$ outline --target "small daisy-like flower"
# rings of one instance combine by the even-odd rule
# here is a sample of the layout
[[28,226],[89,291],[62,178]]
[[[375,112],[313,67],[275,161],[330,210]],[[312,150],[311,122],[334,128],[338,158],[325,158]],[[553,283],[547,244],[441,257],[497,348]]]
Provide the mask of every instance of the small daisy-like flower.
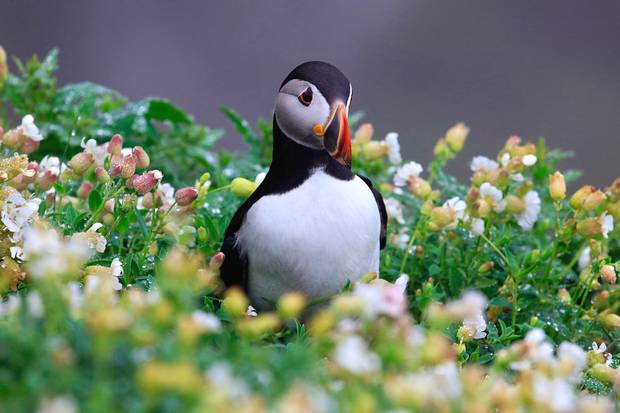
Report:
[[538,193],[535,191],[529,191],[524,197],[523,199],[525,206],[524,210],[517,216],[517,220],[520,227],[524,230],[531,230],[538,219],[539,213],[540,215],[541,205],[540,207],[541,202]]
[[22,118],[21,127],[25,135],[31,140],[39,142],[44,139],[44,138],[40,132],[39,128],[34,124],[34,118],[30,113]]
[[402,158],[400,150],[400,146],[398,138],[399,134],[391,132],[386,135],[385,140],[386,145],[388,150],[388,157],[389,161],[393,164],[399,164],[402,162]]
[[490,200],[494,210],[499,213],[500,213],[504,210],[506,205],[503,199],[503,195],[502,191],[497,188],[489,183],[485,181],[480,187],[480,197]]
[[423,167],[416,162],[412,161],[405,164],[398,169],[394,177],[394,184],[399,187],[403,187],[407,185],[408,181],[412,178],[417,178],[423,172]]
[[31,224],[36,217],[41,199],[36,199],[26,200],[20,192],[14,192],[6,198],[2,209],[1,216],[2,222],[9,231],[13,233],[13,240],[16,241],[22,238],[22,231]]
[[472,159],[470,164],[470,168],[472,172],[487,171],[495,170],[499,168],[499,164],[495,161],[484,156],[477,156]]
[[614,227],[613,217],[605,212],[604,212],[602,216],[601,217],[601,222],[602,234],[604,238],[608,238],[608,233],[612,231]]
[[401,202],[396,199],[392,198],[386,198],[384,201],[387,213],[390,218],[394,219],[397,223],[402,224],[405,222],[403,215],[402,206]]
[[447,200],[443,205],[444,208],[447,208],[453,212],[454,216],[454,221],[445,227],[449,228],[454,228],[458,223],[458,221],[463,220],[465,216],[466,203],[462,200],[457,197],[452,198]]

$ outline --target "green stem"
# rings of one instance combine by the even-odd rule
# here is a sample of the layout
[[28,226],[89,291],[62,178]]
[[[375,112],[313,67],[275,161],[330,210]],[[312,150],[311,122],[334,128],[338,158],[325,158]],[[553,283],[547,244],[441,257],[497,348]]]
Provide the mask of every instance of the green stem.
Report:
[[418,234],[417,226],[416,226],[407,245],[405,252],[405,254],[401,263],[399,275],[403,273],[407,263],[408,258],[411,252],[410,252],[414,242]]
[[483,233],[479,235],[500,257],[504,263],[504,264],[507,268],[509,264],[508,260],[501,250]]
[[122,190],[122,183],[113,189],[111,194],[103,198],[101,205],[97,208],[91,217],[84,226],[85,230],[88,230],[99,218],[104,209],[105,205],[107,201],[116,197]]

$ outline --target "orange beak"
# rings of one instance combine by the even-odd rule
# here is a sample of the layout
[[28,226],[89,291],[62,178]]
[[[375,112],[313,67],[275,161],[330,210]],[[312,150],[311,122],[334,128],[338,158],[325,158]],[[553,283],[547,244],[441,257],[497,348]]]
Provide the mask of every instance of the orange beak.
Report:
[[325,128],[321,124],[314,127],[315,134],[323,137],[323,145],[330,155],[340,163],[350,168],[352,160],[350,134],[346,112],[346,108],[343,104],[339,103],[335,107]]

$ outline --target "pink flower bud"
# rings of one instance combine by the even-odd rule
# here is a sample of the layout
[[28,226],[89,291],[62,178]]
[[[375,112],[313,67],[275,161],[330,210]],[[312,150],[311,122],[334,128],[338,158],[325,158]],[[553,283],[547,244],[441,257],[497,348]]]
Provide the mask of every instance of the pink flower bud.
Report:
[[105,183],[109,182],[111,178],[107,171],[101,166],[97,166],[95,170],[95,174],[97,181],[101,183]]
[[80,175],[84,173],[90,166],[93,163],[94,159],[92,154],[87,152],[80,152],[72,157],[69,163],[70,166],[74,172]]
[[86,181],[82,183],[77,192],[78,197],[84,199],[88,198],[89,195],[93,188],[93,184],[90,182]]
[[104,204],[104,209],[109,212],[112,213],[114,212],[115,203],[115,199],[108,199]]
[[132,185],[135,190],[138,194],[143,195],[152,190],[159,182],[162,176],[160,171],[150,171],[138,176],[133,177],[132,181]]
[[50,189],[54,184],[57,180],[58,176],[50,170],[46,170],[38,176],[36,181],[38,188],[42,191],[46,191]]
[[161,192],[156,190],[155,197],[153,197],[153,193],[152,192],[148,192],[143,196],[142,201],[142,206],[147,209],[151,209],[153,206],[153,202],[155,202],[155,207],[160,207],[162,204],[162,199]]
[[113,155],[119,155],[121,152],[123,144],[123,139],[121,135],[119,134],[114,134],[109,142],[107,148],[108,153],[112,154]]
[[179,206],[186,206],[191,204],[198,196],[198,191],[193,187],[187,187],[180,189],[176,192],[175,197],[176,201]]
[[131,155],[128,155],[123,157],[122,167],[121,170],[120,174],[122,178],[128,179],[133,176],[136,170],[136,160],[135,156]]
[[16,150],[24,143],[25,137],[23,133],[18,129],[13,129],[6,132],[3,137],[3,144],[7,147],[12,150]]
[[39,148],[40,144],[40,141],[34,140],[30,138],[27,137],[22,144],[19,149],[19,151],[25,154],[29,154],[35,151]]
[[150,163],[150,159],[148,155],[142,147],[138,146],[133,148],[132,153],[136,159],[137,161],[137,168],[140,169],[145,169],[149,167]]
[[119,176],[122,170],[123,161],[123,157],[122,156],[117,154],[112,156],[111,161],[109,172],[110,177],[115,177]]
[[20,191],[25,189],[28,185],[27,179],[23,174],[19,174],[12,180],[11,185],[14,188]]

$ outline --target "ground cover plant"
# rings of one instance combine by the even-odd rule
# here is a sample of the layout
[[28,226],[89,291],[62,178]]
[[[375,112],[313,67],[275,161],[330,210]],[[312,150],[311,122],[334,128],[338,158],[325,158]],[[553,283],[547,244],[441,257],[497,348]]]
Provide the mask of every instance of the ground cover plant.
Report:
[[[402,157],[396,133],[377,140],[370,125],[352,116],[354,170],[369,177],[383,194],[389,214],[388,247],[382,252],[380,274],[366,274],[323,303],[311,302],[294,292],[280,298],[275,312],[256,313],[241,290],[224,290],[217,276],[223,257],[217,253],[225,229],[236,208],[259,184],[270,161],[271,125],[262,119],[254,128],[231,109],[222,109],[250,148],[239,155],[213,149],[222,132],[197,124],[190,115],[164,99],[150,98],[131,103],[116,91],[86,82],[61,86],[56,83],[57,53],[23,62],[13,60],[9,72],[4,51],[0,49],[0,211],[0,411],[13,412],[216,412],[404,412],[611,412],[617,410],[620,379],[618,352],[620,333],[620,291],[616,280],[620,265],[620,233],[613,224],[620,219],[620,179],[601,189],[586,185],[567,195],[566,183],[578,177],[577,171],[558,171],[558,162],[569,154],[548,148],[542,138],[532,144],[513,135],[497,146],[498,153],[455,161],[471,131],[462,123],[451,126],[435,146],[435,157],[426,168]],[[453,177],[444,171],[447,162],[470,162],[472,177]]]

